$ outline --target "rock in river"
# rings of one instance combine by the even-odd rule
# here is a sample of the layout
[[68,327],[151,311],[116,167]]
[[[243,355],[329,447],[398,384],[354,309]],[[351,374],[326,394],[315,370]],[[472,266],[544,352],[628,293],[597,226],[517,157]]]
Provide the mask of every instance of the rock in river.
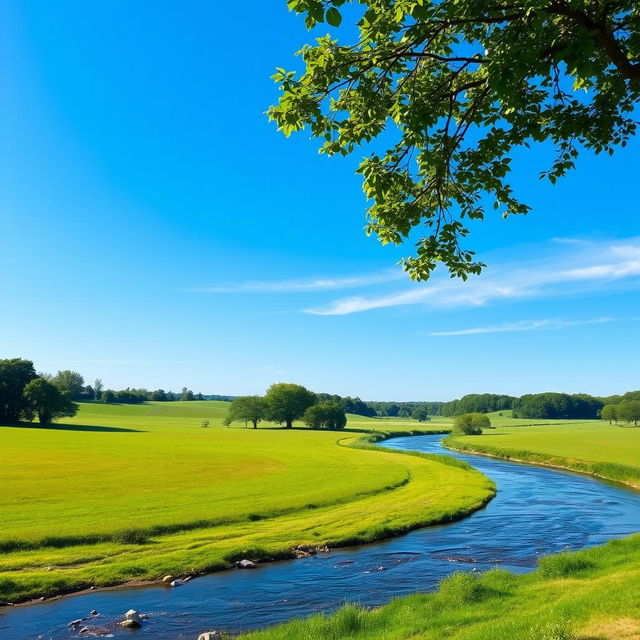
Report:
[[127,628],[131,628],[136,629],[142,627],[141,623],[135,620],[129,619],[127,619],[119,623],[121,627]]

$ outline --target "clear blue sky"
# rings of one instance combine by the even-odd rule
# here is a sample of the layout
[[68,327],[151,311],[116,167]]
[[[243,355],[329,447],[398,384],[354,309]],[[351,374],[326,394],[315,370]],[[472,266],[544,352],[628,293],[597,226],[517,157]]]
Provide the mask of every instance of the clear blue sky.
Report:
[[139,386],[229,394],[260,393],[273,381],[296,381],[313,389],[372,399],[449,399],[470,392],[522,393],[549,390],[606,394],[638,388],[640,249],[640,139],[613,157],[583,156],[578,170],[554,187],[536,180],[549,157],[546,149],[519,155],[513,184],[535,211],[524,218],[494,219],[475,225],[471,242],[491,268],[465,286],[438,275],[430,284],[412,284],[393,264],[410,249],[383,247],[363,234],[365,201],[354,169],[359,158],[327,159],[305,135],[285,140],[263,114],[278,93],[269,78],[275,66],[293,66],[293,53],[309,38],[301,19],[287,12],[284,0],[247,2],[243,6],[202,0],[146,2],[5,0],[0,8],[0,329],[1,357],[31,357],[39,370],[78,369],[89,382],[100,376],[108,387]]

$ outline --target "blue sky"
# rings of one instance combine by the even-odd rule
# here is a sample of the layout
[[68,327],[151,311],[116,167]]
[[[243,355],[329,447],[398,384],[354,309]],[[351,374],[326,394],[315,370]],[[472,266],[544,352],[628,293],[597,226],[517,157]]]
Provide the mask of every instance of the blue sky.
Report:
[[395,264],[411,247],[383,247],[363,233],[366,204],[355,168],[360,158],[329,159],[317,153],[317,143],[302,135],[285,140],[263,114],[278,95],[269,77],[276,66],[294,66],[293,52],[309,39],[301,19],[287,12],[284,2],[245,2],[251,10],[203,1],[166,2],[6,0],[0,9],[0,276],[2,357],[31,357],[39,370],[78,369],[89,382],[100,376],[109,387],[189,388],[206,393],[260,393],[274,381],[297,381],[315,390],[374,399],[449,399],[470,392],[522,393],[549,390],[606,394],[638,388],[640,250],[639,139],[612,157],[583,156],[576,171],[554,187],[536,179],[549,160],[549,148],[518,154],[512,183],[534,212],[524,218],[489,219],[473,227],[469,243],[490,266],[484,275],[463,284],[438,273],[429,284],[412,284]]

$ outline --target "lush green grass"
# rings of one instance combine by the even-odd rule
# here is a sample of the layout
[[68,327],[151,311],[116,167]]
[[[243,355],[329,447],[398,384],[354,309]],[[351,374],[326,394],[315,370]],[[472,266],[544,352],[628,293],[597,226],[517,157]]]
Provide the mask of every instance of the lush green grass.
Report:
[[499,569],[479,575],[468,573],[455,574],[442,581],[439,592],[400,598],[381,608],[370,612],[350,605],[329,616],[315,616],[306,620],[299,620],[245,636],[243,640],[413,640],[625,640],[637,640],[640,636],[640,535],[623,540],[610,542],[603,546],[574,553],[565,553],[543,559],[539,570],[531,574],[517,576]]
[[[305,429],[222,427],[226,403],[150,403],[145,406],[84,404],[77,416],[53,427],[0,427],[3,464],[0,468],[0,509],[3,525],[0,536],[0,600],[16,600],[98,585],[111,585],[133,580],[156,580],[169,573],[180,574],[225,568],[240,557],[263,559],[289,556],[295,544],[336,545],[378,539],[424,525],[458,518],[481,506],[494,494],[493,484],[479,473],[441,456],[410,455],[390,450],[371,450],[369,439],[361,439],[361,433],[312,431]],[[404,431],[429,428],[409,420]],[[401,433],[400,426],[383,422],[387,432]],[[209,429],[200,427],[204,418],[211,420]]]
[[457,435],[447,438],[446,443],[454,449],[479,452],[502,457],[561,467],[592,474],[640,488],[640,428],[622,428],[598,421],[576,421],[571,423],[524,427],[501,427],[494,430],[487,430],[482,436],[463,436]]

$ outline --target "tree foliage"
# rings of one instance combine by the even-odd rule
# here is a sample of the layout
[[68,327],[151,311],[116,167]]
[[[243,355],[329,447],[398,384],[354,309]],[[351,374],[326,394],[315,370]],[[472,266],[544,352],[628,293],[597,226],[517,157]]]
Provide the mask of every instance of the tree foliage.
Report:
[[300,419],[303,415],[307,408],[314,404],[316,400],[316,395],[301,385],[290,383],[277,383],[270,386],[266,393],[265,398],[267,405],[267,419],[277,423],[284,423],[287,428],[291,428],[294,420]]
[[612,404],[608,404],[603,407],[600,412],[600,417],[602,420],[609,421],[609,423],[616,422],[618,418],[616,405]]
[[38,377],[30,381],[24,388],[23,395],[26,403],[21,414],[27,419],[32,421],[36,416],[41,424],[47,424],[58,418],[74,416],[77,412],[78,405],[72,402],[68,393],[60,391],[56,385],[42,378]]
[[580,149],[612,153],[636,132],[632,112],[640,94],[640,10],[637,0],[517,0],[508,3],[478,0],[288,0],[289,9],[305,16],[308,29],[324,22],[336,28],[342,20],[341,7],[352,4],[347,16],[357,15],[358,37],[346,44],[327,34],[299,52],[305,68],[302,74],[280,68],[273,77],[283,91],[278,104],[269,108],[269,116],[286,136],[308,127],[313,137],[322,138],[321,153],[346,155],[380,137],[379,147],[360,163],[364,191],[369,201],[367,233],[375,233],[383,244],[406,242],[415,227],[424,227],[426,235],[417,242],[414,255],[402,261],[412,279],[426,280],[439,262],[445,264],[451,275],[465,279],[485,266],[459,242],[468,234],[469,221],[484,219],[487,203],[505,217],[531,210],[513,191],[509,183],[513,151],[547,141],[556,148],[548,169],[540,175],[553,183],[573,168]]
[[482,434],[483,428],[491,428],[490,418],[485,414],[473,412],[475,413],[460,414],[454,418],[454,429],[467,435],[477,435]]
[[640,420],[640,400],[628,400],[616,405],[616,413],[618,418],[627,422],[633,422],[636,426]]
[[252,422],[254,430],[257,427],[258,423],[266,418],[268,406],[266,400],[259,396],[241,396],[236,398],[231,402],[225,424],[229,425],[235,421]]
[[546,392],[537,394],[527,394],[514,400],[512,417],[527,418],[554,419],[596,419],[603,406],[602,400],[585,394],[577,394],[571,395],[563,393]]
[[0,360],[0,421],[5,422],[15,422],[19,421],[21,413],[26,405],[23,393],[25,386],[32,380],[36,378],[36,373],[33,366],[33,361],[15,358],[11,359]]
[[57,371],[57,374],[50,379],[51,383],[58,388],[61,393],[66,394],[73,399],[79,399],[83,391],[84,379],[80,373],[70,370]]
[[413,410],[411,417],[417,421],[422,422],[429,421],[430,419],[427,407],[423,405],[417,405]]
[[346,426],[347,420],[344,410],[338,403],[319,403],[313,405],[306,409],[302,419],[307,426],[314,429],[342,429]]
[[448,416],[452,416],[465,413],[486,413],[511,409],[515,399],[513,396],[485,393],[481,394],[468,394],[458,399],[445,403],[441,409],[442,415]]

